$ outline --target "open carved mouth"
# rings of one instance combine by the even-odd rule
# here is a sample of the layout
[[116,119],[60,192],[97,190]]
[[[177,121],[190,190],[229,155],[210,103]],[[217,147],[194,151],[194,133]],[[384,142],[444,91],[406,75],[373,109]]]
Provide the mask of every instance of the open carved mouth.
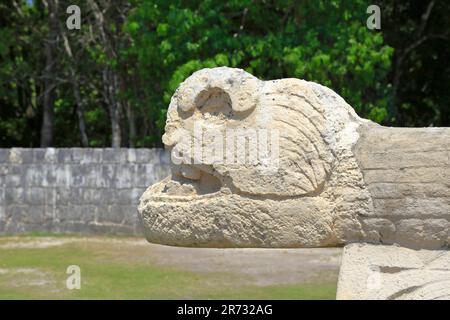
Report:
[[[317,213],[324,204],[323,199],[314,197],[270,198],[243,193],[224,177],[217,173],[212,175],[210,166],[199,165],[207,170],[200,169],[196,166],[183,165],[172,167],[172,175],[152,186],[142,196],[139,208],[144,225],[147,240],[153,243],[178,246],[213,247],[286,247],[313,246],[320,242],[326,244],[331,235],[331,216],[318,217]],[[306,232],[303,230],[313,230],[313,224],[315,232]]]
[[167,197],[179,198],[205,196],[215,194],[221,191],[223,184],[219,178],[207,172],[193,166],[187,165],[182,165],[178,166],[173,166],[171,175],[152,187],[152,193],[154,198]]

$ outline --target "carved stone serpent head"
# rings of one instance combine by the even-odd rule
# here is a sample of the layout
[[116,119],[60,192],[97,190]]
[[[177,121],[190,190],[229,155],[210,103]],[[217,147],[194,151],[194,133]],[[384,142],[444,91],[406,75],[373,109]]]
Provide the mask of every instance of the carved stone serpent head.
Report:
[[380,242],[382,237],[379,232],[383,228],[390,230],[392,221],[383,222],[374,208],[374,197],[370,186],[364,179],[364,165],[356,154],[361,149],[359,139],[368,131],[383,128],[359,117],[345,101],[331,90],[318,84],[297,79],[261,81],[243,70],[222,67],[197,71],[181,84],[171,99],[163,141],[172,158],[171,176],[149,188],[142,197],[139,208],[148,241],[170,245],[222,247],[284,247],[333,246],[360,240]]

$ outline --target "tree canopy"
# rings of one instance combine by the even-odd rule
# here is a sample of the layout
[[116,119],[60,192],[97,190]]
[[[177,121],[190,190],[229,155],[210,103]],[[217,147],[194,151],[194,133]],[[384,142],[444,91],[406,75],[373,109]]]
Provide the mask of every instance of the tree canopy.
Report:
[[262,79],[294,77],[317,82],[332,88],[354,107],[359,115],[385,125],[406,126],[450,126],[449,57],[450,4],[445,1],[412,1],[401,4],[392,0],[375,2],[381,9],[381,30],[371,30],[366,26],[367,10],[372,1],[309,0],[305,1],[281,0],[182,1],[178,0],[81,0],[76,2],[81,10],[81,30],[67,30],[66,21],[69,16],[65,9],[74,1],[62,0],[3,0],[0,6],[0,147],[22,146],[27,147],[51,146],[62,147],[80,146],[101,147],[148,147],[161,146],[161,136],[165,122],[165,113],[171,97],[178,84],[195,71],[205,67],[226,66],[242,68]]

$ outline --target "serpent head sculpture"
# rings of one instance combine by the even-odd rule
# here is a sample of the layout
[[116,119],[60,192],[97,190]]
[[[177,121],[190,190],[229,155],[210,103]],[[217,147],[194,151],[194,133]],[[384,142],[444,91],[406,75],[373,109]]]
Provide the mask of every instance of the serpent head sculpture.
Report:
[[413,246],[418,243],[430,247],[443,247],[449,244],[450,192],[449,166],[450,128],[403,129],[383,127],[359,117],[343,99],[330,89],[315,83],[297,79],[263,81],[240,69],[221,67],[197,71],[181,84],[172,97],[167,114],[167,121],[163,141],[172,158],[171,175],[147,189],[141,198],[139,208],[147,239],[151,242],[181,246],[220,247],[309,247],[342,245],[349,242],[399,243]]

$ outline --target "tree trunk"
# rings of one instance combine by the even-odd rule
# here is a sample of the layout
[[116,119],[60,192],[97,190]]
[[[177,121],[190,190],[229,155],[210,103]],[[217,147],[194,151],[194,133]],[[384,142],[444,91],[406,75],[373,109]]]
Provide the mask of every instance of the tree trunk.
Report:
[[[111,144],[113,148],[120,148],[121,146],[122,136],[120,119],[120,104],[117,97],[119,91],[118,82],[118,77],[114,70],[105,64],[103,67],[102,75],[103,85],[103,95],[108,106],[110,116],[112,140]],[[102,11],[95,0],[89,0],[88,2],[94,14],[97,25],[102,47],[103,47],[104,51],[109,59],[118,59],[112,43],[110,37],[105,30],[105,19]],[[108,3],[108,5],[112,5],[112,3]]]
[[83,100],[82,100],[79,88],[78,82],[75,80],[73,80],[72,83],[73,90],[76,101],[76,111],[78,120],[80,136],[81,142],[83,147],[87,147],[89,146],[89,142],[86,130],[86,126],[84,117],[83,104]]
[[[41,129],[41,133],[40,146],[43,148],[52,146],[53,142],[54,116],[54,86],[53,88],[50,80],[45,80],[45,89],[43,107],[43,117]],[[47,51],[51,51],[48,48]],[[49,61],[49,58],[46,59]]]
[[120,118],[120,110],[119,105],[116,98],[116,81],[116,77],[110,70],[108,66],[104,66],[103,73],[102,71],[103,91],[104,99],[107,104],[110,117],[111,127],[111,146],[114,148],[120,148],[121,144],[122,136]]
[[129,137],[128,135],[129,141],[129,146],[130,148],[134,148],[135,146],[135,139],[137,135],[135,120],[134,112],[130,103],[126,102],[126,106],[129,130]]
[[72,90],[75,98],[76,104],[76,112],[78,120],[79,131],[80,135],[80,140],[83,147],[89,147],[89,142],[87,134],[85,121],[84,114],[84,103],[80,93],[80,88],[79,79],[75,68],[76,62],[74,59],[72,49],[67,35],[63,26],[59,22],[59,34],[62,38],[65,51],[68,57],[69,63],[68,67],[69,71],[70,82],[72,86]]
[[55,52],[56,47],[57,9],[57,5],[54,0],[49,0],[45,2],[49,16],[49,38],[45,40],[46,64],[44,72],[44,84],[43,107],[43,117],[41,129],[41,136],[40,143],[41,147],[48,147],[53,145],[54,127],[54,120],[55,82],[54,78],[55,76]]
[[110,109],[111,124],[112,132],[112,147],[115,148],[120,148],[121,146],[121,133],[120,118],[120,114],[119,110],[116,104],[114,108],[111,104]]

